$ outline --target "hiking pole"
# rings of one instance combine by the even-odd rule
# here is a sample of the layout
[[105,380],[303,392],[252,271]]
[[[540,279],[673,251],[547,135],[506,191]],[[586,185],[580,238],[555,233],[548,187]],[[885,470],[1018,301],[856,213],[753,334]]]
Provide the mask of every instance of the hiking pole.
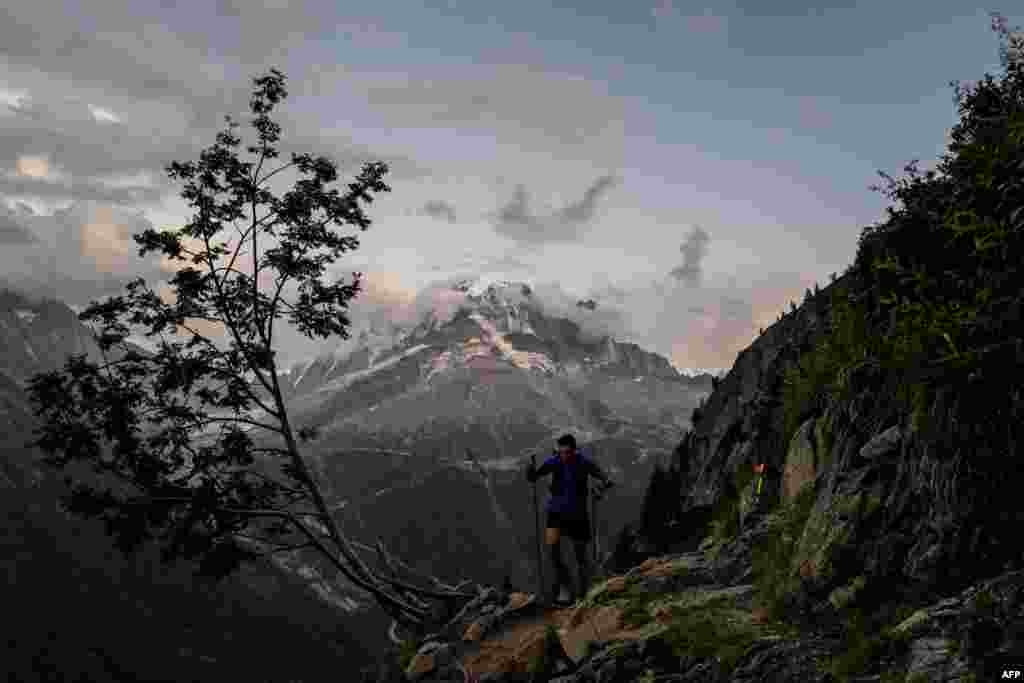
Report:
[[595,570],[597,569],[599,554],[599,543],[597,517],[597,505],[599,493],[595,488],[591,503],[591,518],[593,542],[593,558]]
[[[531,484],[533,499],[532,497],[535,516],[536,544],[537,566],[538,588],[537,596],[539,600],[543,598],[544,592],[544,584],[541,541],[541,531],[540,516],[537,493],[536,480]],[[535,454],[531,454],[531,469],[536,471]]]

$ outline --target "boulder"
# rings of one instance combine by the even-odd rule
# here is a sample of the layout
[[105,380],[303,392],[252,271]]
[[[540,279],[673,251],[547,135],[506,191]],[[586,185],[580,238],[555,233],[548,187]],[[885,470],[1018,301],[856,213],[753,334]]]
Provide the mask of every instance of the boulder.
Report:
[[506,611],[514,611],[522,608],[533,602],[535,595],[518,592],[510,595],[508,604],[506,606]]
[[413,681],[419,680],[427,674],[435,670],[436,664],[433,654],[427,653],[417,653],[412,659],[405,671],[406,675]]
[[467,628],[463,636],[463,640],[466,642],[479,642],[484,634],[484,628],[480,621],[475,621]]
[[883,458],[899,449],[902,439],[902,432],[900,426],[893,426],[878,434],[868,441],[860,450],[858,454],[860,459],[871,461],[877,459]]
[[645,573],[658,566],[663,563],[663,560],[656,558],[648,558],[641,563],[638,568],[639,572]]
[[804,486],[812,484],[818,474],[819,454],[815,436],[816,419],[809,419],[800,426],[790,442],[786,455],[782,480],[782,498],[785,503],[793,500]]

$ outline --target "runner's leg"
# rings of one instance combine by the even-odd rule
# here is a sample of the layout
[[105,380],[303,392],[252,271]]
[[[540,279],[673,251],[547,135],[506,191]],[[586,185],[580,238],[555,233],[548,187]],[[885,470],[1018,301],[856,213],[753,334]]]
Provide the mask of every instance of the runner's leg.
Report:
[[585,596],[590,587],[591,573],[589,558],[588,540],[583,539],[573,539],[574,551],[576,558],[579,582],[579,590],[577,598],[581,598]]
[[555,580],[552,593],[552,600],[557,600],[561,586],[571,590],[571,577],[562,557],[560,543],[561,529],[556,515],[549,513],[547,527],[545,531],[545,541],[548,546],[552,565],[555,571]]

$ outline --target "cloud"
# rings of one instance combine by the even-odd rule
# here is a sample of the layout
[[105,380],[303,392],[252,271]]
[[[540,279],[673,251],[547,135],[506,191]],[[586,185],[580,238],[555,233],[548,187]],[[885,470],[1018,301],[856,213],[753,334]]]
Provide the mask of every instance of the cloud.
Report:
[[450,223],[455,223],[457,219],[455,207],[451,203],[441,200],[430,200],[425,203],[421,209],[421,214],[440,220],[445,220]]
[[612,176],[606,175],[600,177],[586,189],[582,198],[563,207],[548,215],[537,215],[531,210],[529,197],[524,186],[517,186],[511,199],[492,216],[492,224],[498,234],[524,244],[570,243],[579,241],[586,227],[594,218],[598,202],[618,181]]
[[[359,100],[377,116],[383,125],[394,128],[424,128],[457,129],[467,136],[467,144],[474,144],[475,133],[514,139],[517,147],[527,146],[550,153],[553,146],[593,148],[596,144],[623,138],[627,113],[626,99],[610,95],[608,82],[588,79],[575,74],[541,68],[537,63],[482,63],[448,66],[440,73],[429,67],[410,66],[399,70],[344,74],[346,82],[358,95]],[[323,76],[334,84],[338,76]]]
[[617,183],[617,179],[611,176],[601,176],[585,192],[583,198],[559,210],[557,216],[563,222],[571,224],[581,224],[589,222],[593,218],[598,199]]
[[[607,284],[594,289],[585,298],[593,298],[597,304],[593,314],[579,307],[571,318],[581,322],[593,334],[607,333],[622,341],[631,341],[646,349],[670,357],[678,367],[730,367],[738,354],[755,339],[761,327],[767,327],[774,323],[779,312],[787,309],[790,299],[799,301],[805,288],[813,284],[813,276],[795,273],[781,273],[766,276],[746,284],[708,285],[698,288],[686,286],[674,277],[638,286]],[[567,306],[563,303],[551,310],[563,311]]]
[[702,277],[702,261],[708,250],[709,234],[699,226],[695,226],[679,249],[683,255],[683,263],[671,270],[670,275],[677,280],[690,285],[699,285]]
[[495,218],[495,226],[498,233],[523,241],[543,241],[543,228],[539,219],[531,214],[528,205],[529,201],[525,187],[519,184],[515,189],[512,199],[506,204],[500,207]]
[[142,213],[93,202],[76,202],[67,208],[57,210],[50,214],[37,214],[24,204],[14,204],[14,209],[8,208],[9,202],[0,201],[0,221],[11,222],[33,238],[28,241],[6,242],[0,250],[0,271],[11,285],[34,294],[59,298],[71,304],[81,305],[101,296],[119,292],[128,281],[136,277],[157,280],[167,276],[157,257],[141,258],[137,255],[138,248],[130,236],[152,226]]
[[0,245],[15,245],[30,244],[38,240],[33,233],[19,222],[18,217],[14,210],[0,204]]
[[[417,324],[431,313],[440,324],[448,321],[467,303],[467,294],[454,288],[457,281],[476,278],[477,272],[464,272],[429,283],[416,292],[404,286],[398,274],[380,271],[365,273],[363,290],[350,307],[355,330],[373,328],[381,331],[395,326],[408,328]],[[514,291],[508,294],[512,303],[531,303],[540,307],[545,315],[570,319],[578,324],[584,337],[593,340],[609,335],[622,336],[627,330],[625,317],[621,311],[612,307],[598,307],[593,311],[576,306],[579,298],[568,293],[556,282],[532,283],[530,296]]]
[[46,178],[50,173],[48,160],[46,158],[25,156],[17,158],[16,167],[16,173],[19,175],[34,178]]
[[158,187],[146,186],[137,186],[116,187],[100,180],[76,180],[69,178],[55,178],[31,176],[2,175],[0,179],[0,195],[56,199],[69,199],[85,201],[96,201],[117,204],[151,204],[159,201],[167,193]]
[[542,310],[546,316],[573,320],[580,328],[582,337],[588,341],[595,342],[607,336],[624,339],[632,333],[628,312],[624,308],[608,304],[607,300],[603,301],[596,297],[583,297],[583,299],[595,299],[596,306],[592,309],[588,306],[579,306],[582,297],[574,296],[567,292],[556,282],[536,283],[532,289],[534,299],[539,302]]
[[[177,193],[178,186],[166,179],[164,168],[170,161],[195,159],[201,148],[212,144],[226,113],[241,119],[243,140],[250,138],[248,103],[252,79],[276,64],[290,76],[288,87],[293,96],[274,114],[283,125],[282,159],[291,151],[311,152],[335,159],[346,174],[365,161],[382,159],[390,164],[392,179],[422,176],[424,170],[402,154],[378,154],[354,141],[343,131],[325,130],[322,112],[297,106],[308,81],[317,77],[303,73],[309,36],[323,31],[323,8],[314,3],[258,3],[238,13],[244,2],[222,2],[223,14],[162,2],[159,20],[140,11],[138,4],[127,0],[111,0],[94,6],[82,21],[68,22],[63,4],[50,2],[15,3],[0,24],[0,38],[4,59],[4,87],[0,89],[0,111],[4,132],[0,139],[0,194],[138,204],[157,201],[161,194]],[[111,189],[109,178],[152,176],[155,185]],[[50,171],[57,167],[64,173],[59,182],[49,174],[36,173],[22,158],[45,159]],[[17,167],[16,177],[2,177],[3,171]],[[356,33],[373,30],[363,20]],[[237,33],[245,40],[223,39]],[[287,62],[296,65],[291,74]]]

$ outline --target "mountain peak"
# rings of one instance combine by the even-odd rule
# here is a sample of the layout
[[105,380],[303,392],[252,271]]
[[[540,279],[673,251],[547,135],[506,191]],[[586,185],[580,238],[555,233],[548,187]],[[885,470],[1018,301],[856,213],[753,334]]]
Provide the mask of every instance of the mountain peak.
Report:
[[486,295],[497,296],[504,294],[513,294],[525,297],[531,297],[533,289],[532,283],[501,278],[495,275],[482,274],[474,277],[467,277],[456,280],[450,287],[455,290],[466,293],[467,297],[474,299],[482,298]]

